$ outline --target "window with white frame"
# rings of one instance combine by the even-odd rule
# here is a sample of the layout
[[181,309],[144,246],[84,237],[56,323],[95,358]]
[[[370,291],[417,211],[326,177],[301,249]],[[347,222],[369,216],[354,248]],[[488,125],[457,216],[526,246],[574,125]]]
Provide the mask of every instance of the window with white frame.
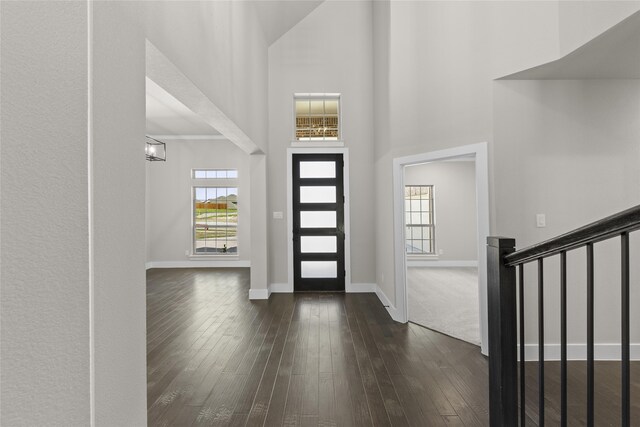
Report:
[[194,169],[192,172],[192,178],[197,179],[238,179],[238,173],[237,169]]
[[405,226],[406,250],[407,254],[435,254],[435,234],[433,185],[406,185],[405,190]]
[[193,228],[193,253],[197,255],[237,255],[238,251],[238,191],[237,178],[238,174],[236,169],[195,169],[191,172],[194,183],[192,190]]
[[294,94],[295,118],[295,141],[337,141],[341,140],[340,119],[340,94]]

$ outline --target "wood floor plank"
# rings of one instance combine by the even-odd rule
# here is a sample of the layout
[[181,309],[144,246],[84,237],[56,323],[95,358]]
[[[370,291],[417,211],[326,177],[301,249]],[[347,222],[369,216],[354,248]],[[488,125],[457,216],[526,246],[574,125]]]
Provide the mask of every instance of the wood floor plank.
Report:
[[301,424],[302,420],[303,399],[302,398],[304,390],[304,383],[305,375],[292,375],[290,381],[288,394],[285,408],[283,426],[296,426]]
[[336,403],[333,374],[329,372],[321,372],[319,375],[318,400],[319,415],[318,416],[318,422],[320,426],[338,426],[336,408]]
[[332,349],[336,348],[340,350],[333,355],[332,363],[336,372],[334,382],[337,398],[342,403],[337,410],[339,418],[345,425],[368,426],[373,424],[366,396],[361,372],[356,358],[354,345],[346,314],[346,308],[341,305],[338,314],[338,320],[334,329],[336,336],[332,335]]
[[236,406],[234,410],[234,414],[249,414],[265,370],[267,365],[268,359],[272,351],[277,333],[280,328],[282,319],[284,316],[284,312],[280,310],[273,316],[273,320],[257,352],[254,363],[249,372],[247,380],[239,398]]
[[[247,426],[263,426],[269,408],[275,381],[277,376],[287,338],[290,328],[291,322],[290,322],[293,310],[292,306],[287,306],[284,311],[275,339],[251,406],[246,423]],[[241,409],[237,408],[237,411],[241,413]]]
[[377,384],[383,399],[384,405],[391,424],[395,426],[408,426],[408,420],[407,420],[402,406],[399,401],[396,391],[390,378],[385,365],[376,345],[370,333],[366,318],[362,315],[358,315],[356,318],[361,334],[369,356]]
[[357,322],[355,309],[349,310],[349,305],[347,308],[347,317],[355,351],[355,355],[362,378],[362,382],[370,413],[373,424],[382,426],[391,425],[391,422],[387,413],[384,403],[366,347],[359,328]]
[[216,383],[207,401],[202,407],[193,425],[199,426],[204,425],[212,425],[225,426],[230,424],[238,398],[247,379],[247,375],[239,375],[234,373],[224,372]]
[[319,370],[319,307],[318,298],[316,297],[311,305],[309,328],[308,333],[306,367],[304,381],[303,402],[302,415],[318,416]]
[[436,427],[445,425],[444,421],[439,414],[432,412],[423,413],[420,402],[409,385],[405,377],[401,374],[391,375],[390,378],[397,393],[410,426],[432,426]]
[[293,356],[295,349],[300,321],[292,321],[290,325],[289,330],[274,385],[265,421],[265,425],[269,426],[271,425],[278,426],[283,424],[285,407],[287,401],[287,397],[291,375],[293,360]]

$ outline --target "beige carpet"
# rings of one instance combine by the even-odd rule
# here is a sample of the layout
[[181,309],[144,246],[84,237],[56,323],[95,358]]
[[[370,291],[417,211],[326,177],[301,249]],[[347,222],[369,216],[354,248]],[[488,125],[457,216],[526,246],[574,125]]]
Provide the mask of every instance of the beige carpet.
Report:
[[478,345],[480,344],[479,322],[478,277],[477,268],[416,267],[409,267],[407,274],[407,278],[409,306],[409,320],[413,322],[462,340]]

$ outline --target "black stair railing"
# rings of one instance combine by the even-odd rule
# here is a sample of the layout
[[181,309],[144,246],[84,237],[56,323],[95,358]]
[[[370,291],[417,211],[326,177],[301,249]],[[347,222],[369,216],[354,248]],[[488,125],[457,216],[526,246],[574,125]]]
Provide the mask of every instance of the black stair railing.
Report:
[[[586,410],[587,426],[594,427],[594,288],[594,243],[619,237],[621,249],[621,427],[631,426],[630,411],[630,368],[629,233],[640,228],[640,205],[544,242],[516,251],[514,238],[488,237],[487,244],[488,280],[490,407],[490,422],[492,427],[512,427],[525,424],[525,373],[524,264],[537,262],[538,272],[538,391],[538,426],[544,426],[545,413],[544,364],[544,320],[543,297],[544,290],[543,271],[545,257],[560,256],[560,305],[561,359],[560,363],[561,401],[561,426],[567,425],[567,252],[586,246],[587,276],[586,284],[587,298],[587,314],[585,328],[587,332],[587,397]],[[518,382],[518,367],[521,378]]]

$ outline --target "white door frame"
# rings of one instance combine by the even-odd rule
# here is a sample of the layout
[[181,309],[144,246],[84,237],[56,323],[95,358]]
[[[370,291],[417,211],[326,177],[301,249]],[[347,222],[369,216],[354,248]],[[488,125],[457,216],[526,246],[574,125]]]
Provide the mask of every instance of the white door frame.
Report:
[[344,206],[344,222],[345,244],[344,250],[346,275],[345,278],[345,292],[349,292],[351,288],[350,240],[350,208],[349,185],[349,153],[348,148],[322,147],[316,147],[300,148],[296,147],[287,149],[287,223],[288,279],[286,292],[294,292],[293,251],[293,204],[292,189],[293,183],[292,176],[293,154],[342,154],[344,163],[343,177],[344,195],[345,199]]
[[403,211],[404,203],[404,168],[407,166],[435,161],[453,159],[457,157],[475,157],[475,165],[477,217],[477,227],[479,300],[481,352],[486,355],[488,351],[488,334],[487,321],[488,317],[487,304],[486,259],[486,238],[490,235],[489,202],[488,151],[486,142],[474,144],[393,159],[393,190],[394,212],[394,244],[395,256],[396,308],[399,317],[402,322],[408,322],[408,297],[406,277],[405,231]]

